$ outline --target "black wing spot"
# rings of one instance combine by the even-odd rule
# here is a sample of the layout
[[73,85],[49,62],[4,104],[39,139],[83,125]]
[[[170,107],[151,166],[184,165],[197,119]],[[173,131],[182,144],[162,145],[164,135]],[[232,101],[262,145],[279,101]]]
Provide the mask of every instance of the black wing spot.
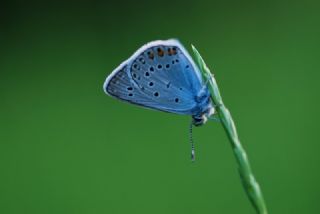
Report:
[[182,90],[181,86],[179,89]]
[[144,58],[140,57],[142,58],[139,58],[139,61],[143,64],[145,64],[145,62]]
[[156,67],[158,67],[158,69],[162,69],[162,65],[160,64]]
[[189,68],[189,65],[186,65],[186,68]]
[[120,81],[116,79],[112,79],[111,82],[115,84],[119,84],[120,82]]
[[137,77],[136,73],[133,73],[133,78],[136,78]]
[[107,87],[106,90],[107,92],[116,93],[117,91],[117,90],[113,88]]
[[128,87],[127,90],[132,91],[134,89],[132,87]]
[[137,66],[139,65],[135,64],[134,63],[133,68],[137,69],[139,67]]
[[156,97],[160,96],[159,95],[159,92],[155,92],[154,95]]
[[177,50],[176,47],[174,47],[172,48],[172,52],[175,56],[177,54]]
[[166,87],[169,88],[171,84],[171,82],[167,83]]
[[179,102],[179,98],[175,98],[175,102],[178,103]]
[[170,66],[170,64],[166,64],[166,68],[169,68]]
[[147,77],[151,75],[150,74],[149,72],[145,72],[145,76]]
[[176,58],[175,62],[179,63],[179,60],[177,59]]
[[131,93],[129,93],[128,96],[132,97],[134,95]]
[[164,56],[164,52],[161,48],[157,48],[158,56],[163,57]]
[[149,86],[151,87],[155,84],[153,82],[149,82]]
[[173,59],[172,64],[175,64],[175,61]]
[[153,60],[154,59],[154,55],[153,52],[149,51],[147,52],[149,59]]
[[152,72],[154,71],[154,68],[152,66],[148,69]]

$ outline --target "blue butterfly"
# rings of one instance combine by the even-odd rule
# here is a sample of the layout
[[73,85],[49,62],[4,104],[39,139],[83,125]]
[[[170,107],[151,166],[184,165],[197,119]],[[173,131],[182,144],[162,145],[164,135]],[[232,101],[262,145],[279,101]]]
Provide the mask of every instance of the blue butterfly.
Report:
[[210,97],[210,93],[204,81],[198,68],[186,50],[180,42],[173,39],[163,41],[161,40],[151,42],[143,46],[139,49],[128,59],[119,65],[107,78],[103,87],[105,92],[109,95],[118,99],[147,108],[173,113],[185,115],[191,115],[193,119],[192,124],[198,126],[204,124],[210,116],[214,114],[215,110]]

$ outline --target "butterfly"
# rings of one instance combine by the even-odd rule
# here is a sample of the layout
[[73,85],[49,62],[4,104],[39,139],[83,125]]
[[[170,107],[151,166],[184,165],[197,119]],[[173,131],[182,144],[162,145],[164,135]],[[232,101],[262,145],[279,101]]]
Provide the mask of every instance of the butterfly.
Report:
[[120,100],[147,108],[166,112],[191,116],[193,120],[191,125],[199,126],[204,124],[207,120],[215,111],[214,106],[210,97],[210,93],[205,82],[202,78],[200,71],[182,44],[178,40],[172,39],[167,40],[159,40],[150,42],[144,45],[140,48],[128,59],[122,63],[107,77],[103,86],[105,93]]

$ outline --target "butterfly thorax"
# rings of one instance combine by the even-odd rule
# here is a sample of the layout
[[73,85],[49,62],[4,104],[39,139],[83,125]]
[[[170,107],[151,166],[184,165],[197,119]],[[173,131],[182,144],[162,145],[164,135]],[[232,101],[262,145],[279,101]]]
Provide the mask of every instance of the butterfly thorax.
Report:
[[205,87],[200,92],[195,98],[195,99],[198,104],[194,114],[192,116],[193,120],[193,124],[196,126],[200,126],[204,124],[205,124],[209,117],[215,113],[215,110],[212,104],[211,97],[210,99],[210,94],[207,88]]

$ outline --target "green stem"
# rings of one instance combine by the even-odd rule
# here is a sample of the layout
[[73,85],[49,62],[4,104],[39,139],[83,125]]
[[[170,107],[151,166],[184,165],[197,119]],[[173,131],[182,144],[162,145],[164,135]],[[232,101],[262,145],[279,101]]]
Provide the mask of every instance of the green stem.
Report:
[[240,175],[242,183],[247,195],[258,214],[268,214],[266,206],[260,187],[255,178],[251,169],[250,164],[245,151],[241,144],[237,133],[236,128],[231,115],[229,111],[225,106],[222,100],[218,87],[217,83],[213,75],[208,68],[205,63],[201,56],[194,46],[192,46],[193,50],[202,74],[204,81],[208,80],[209,82],[208,86],[211,93],[211,97],[215,106],[215,108],[218,114],[224,129],[227,135],[230,142],[237,162]]

